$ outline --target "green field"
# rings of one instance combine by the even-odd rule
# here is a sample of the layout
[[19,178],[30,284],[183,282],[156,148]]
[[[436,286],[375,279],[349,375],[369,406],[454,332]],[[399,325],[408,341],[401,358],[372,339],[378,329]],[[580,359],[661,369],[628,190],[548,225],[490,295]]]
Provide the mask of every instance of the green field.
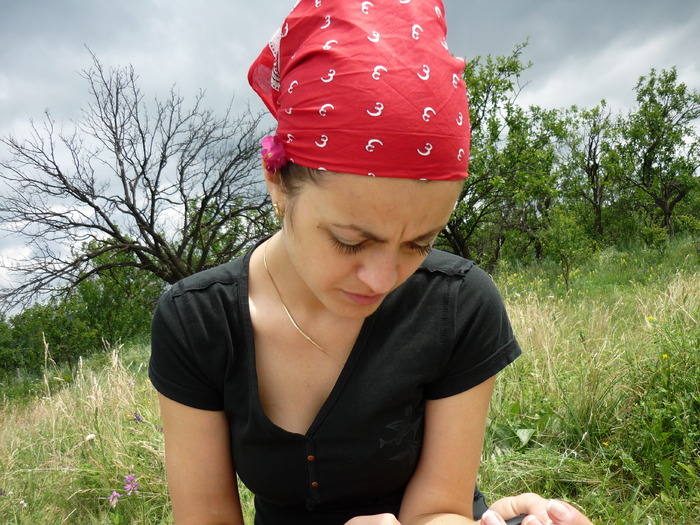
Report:
[[[598,523],[643,524],[699,524],[700,520],[700,256],[697,242],[677,242],[665,250],[603,251],[571,274],[571,293],[565,292],[556,267],[502,265],[495,274],[525,354],[499,377],[489,419],[479,484],[490,499],[527,490],[574,501]],[[70,371],[48,367],[42,376],[6,380],[0,388],[0,522],[4,524],[146,524],[171,522],[163,464],[163,440],[155,394],[146,377],[147,345],[134,343],[110,347]],[[244,492],[246,508],[250,509],[250,496]]]

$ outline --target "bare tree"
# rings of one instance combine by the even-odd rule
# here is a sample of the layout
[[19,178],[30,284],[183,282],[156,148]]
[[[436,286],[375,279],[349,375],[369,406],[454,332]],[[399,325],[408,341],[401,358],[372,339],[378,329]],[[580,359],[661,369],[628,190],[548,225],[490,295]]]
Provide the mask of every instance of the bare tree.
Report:
[[132,266],[147,271],[168,283],[233,258],[269,229],[270,220],[264,189],[257,175],[261,117],[248,109],[240,116],[232,116],[231,107],[221,116],[202,107],[203,93],[198,94],[190,110],[173,88],[166,99],[147,104],[137,84],[138,78],[131,66],[106,70],[93,54],[93,66],[82,73],[89,86],[90,102],[69,134],[59,130],[47,111],[43,125],[31,124],[30,136],[22,141],[10,135],[0,140],[9,150],[9,159],[0,163],[0,228],[25,241],[31,255],[0,262],[2,266],[19,274],[19,285],[1,291],[0,298],[13,302],[29,300],[37,296],[64,293],[83,280],[114,267]]

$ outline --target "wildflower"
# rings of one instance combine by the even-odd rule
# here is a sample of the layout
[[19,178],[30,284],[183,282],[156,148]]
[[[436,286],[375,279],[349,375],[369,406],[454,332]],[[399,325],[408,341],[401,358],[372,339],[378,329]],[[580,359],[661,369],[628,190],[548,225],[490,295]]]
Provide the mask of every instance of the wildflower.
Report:
[[287,164],[287,157],[282,139],[278,135],[266,136],[262,141],[262,158],[265,165],[265,169],[269,172],[273,172],[278,170]]
[[137,482],[134,474],[130,474],[124,477],[125,482],[124,489],[127,495],[138,494],[139,483]]
[[20,499],[19,505],[24,508],[25,508],[29,505],[28,504],[23,498],[21,501]]
[[86,442],[90,441],[96,438],[96,434],[92,433],[90,434],[88,434],[84,439],[85,443]]
[[135,422],[140,423],[144,421],[143,418],[138,412],[134,412],[133,419]]
[[665,353],[661,355],[662,359],[667,359],[669,358],[668,354]]
[[114,490],[110,496],[108,497],[110,505],[113,509],[118,504],[119,500],[122,496],[122,495],[115,491]]
[[610,446],[609,445],[609,443],[607,442],[602,442],[602,445],[606,447]]
[[655,321],[653,320],[655,320],[653,316],[648,316],[647,319],[650,323],[653,322]]

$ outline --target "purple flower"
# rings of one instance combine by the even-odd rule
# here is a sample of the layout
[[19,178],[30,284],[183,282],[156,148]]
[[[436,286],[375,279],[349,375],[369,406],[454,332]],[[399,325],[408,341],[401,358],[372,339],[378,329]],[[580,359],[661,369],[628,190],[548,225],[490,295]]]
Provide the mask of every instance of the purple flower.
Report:
[[278,135],[266,136],[262,141],[262,157],[265,167],[268,172],[274,172],[286,165],[288,160],[282,139]]
[[114,508],[118,504],[119,500],[122,496],[122,495],[115,491],[109,496],[109,502],[111,507]]
[[137,482],[134,474],[130,474],[124,477],[125,482],[124,489],[127,495],[138,494],[139,483]]
[[138,423],[140,423],[144,421],[142,416],[137,412],[135,412],[134,415],[133,420]]

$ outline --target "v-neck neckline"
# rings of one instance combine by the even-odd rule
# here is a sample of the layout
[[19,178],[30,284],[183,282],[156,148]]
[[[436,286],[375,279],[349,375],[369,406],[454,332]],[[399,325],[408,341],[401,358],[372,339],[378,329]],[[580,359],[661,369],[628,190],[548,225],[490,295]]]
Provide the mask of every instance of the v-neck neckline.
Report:
[[288,430],[278,425],[269,418],[263,408],[260,399],[256,357],[256,350],[249,297],[250,260],[253,252],[261,244],[259,243],[245,255],[244,266],[244,279],[238,289],[239,296],[238,300],[244,324],[246,354],[253,410],[268,426],[276,431],[295,436],[310,437],[318,430],[340,396],[365,347],[381,307],[365,319],[346,361],[328,396],[323,403],[304,434]]

